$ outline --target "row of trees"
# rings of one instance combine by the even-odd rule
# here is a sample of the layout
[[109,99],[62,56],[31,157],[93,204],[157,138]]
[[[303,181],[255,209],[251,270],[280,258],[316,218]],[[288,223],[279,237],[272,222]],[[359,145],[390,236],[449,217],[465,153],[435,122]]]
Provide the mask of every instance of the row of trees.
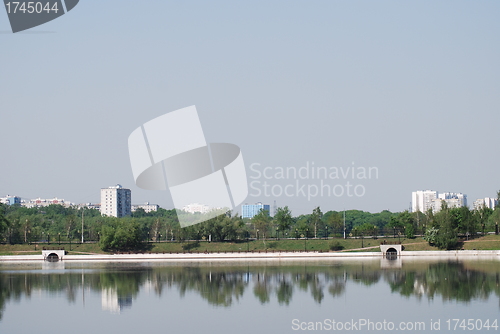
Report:
[[467,207],[449,208],[444,204],[439,212],[408,212],[394,213],[387,211],[372,213],[356,210],[349,210],[344,212],[330,211],[323,213],[320,207],[316,207],[311,214],[294,216],[288,207],[278,208],[273,218],[264,210],[251,219],[244,219],[229,212],[199,224],[180,229],[175,210],[166,210],[161,208],[155,212],[147,213],[140,209],[133,213],[132,217],[121,218],[103,217],[97,210],[66,207],[58,205],[36,208],[0,205],[0,242],[8,243],[57,242],[94,241],[99,242],[103,250],[117,250],[136,249],[143,246],[145,242],[196,240],[225,241],[247,240],[251,238],[313,238],[336,237],[402,236],[412,238],[416,235],[425,235],[426,241],[441,248],[449,249],[457,246],[458,236],[472,237],[481,232],[495,231],[496,225],[500,220],[500,206],[494,210],[486,208],[471,210]]

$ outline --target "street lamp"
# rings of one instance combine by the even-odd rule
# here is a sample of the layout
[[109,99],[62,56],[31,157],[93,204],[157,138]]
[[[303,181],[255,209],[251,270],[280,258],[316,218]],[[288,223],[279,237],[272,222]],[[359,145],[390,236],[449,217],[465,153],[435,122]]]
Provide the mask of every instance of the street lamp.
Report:
[[247,252],[249,252],[249,231],[247,231],[246,234],[247,248]]
[[61,241],[60,243],[60,231],[58,234],[58,243],[60,246]]
[[328,226],[326,226],[326,240],[328,240],[328,235],[329,237],[328,232]]
[[279,240],[279,229],[280,228],[276,227],[276,240]]

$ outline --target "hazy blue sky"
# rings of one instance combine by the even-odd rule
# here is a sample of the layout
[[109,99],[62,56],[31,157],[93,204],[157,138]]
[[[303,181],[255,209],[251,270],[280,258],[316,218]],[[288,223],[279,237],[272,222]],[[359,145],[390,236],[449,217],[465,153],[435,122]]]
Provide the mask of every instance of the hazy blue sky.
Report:
[[[493,197],[500,188],[498,143],[500,114],[500,1],[118,1],[81,1],[71,12],[47,24],[12,35],[5,10],[0,10],[0,120],[1,160],[0,197],[9,194],[28,199],[58,197],[74,202],[100,202],[100,188],[119,183],[132,190],[133,203],[152,202],[171,209],[172,203],[169,192],[141,190],[135,186],[128,157],[127,140],[130,133],[144,122],[176,109],[196,105],[208,142],[228,142],[241,146],[250,182],[267,182],[272,185],[296,185],[297,180],[258,179],[249,166],[300,168],[308,163],[326,167],[377,167],[378,179],[322,180],[326,184],[344,186],[347,182],[364,187],[364,196],[295,196],[256,196],[251,188],[247,203],[259,201],[290,207],[294,215],[309,212],[318,204],[324,210],[358,209],[375,212],[386,209],[397,211],[408,209],[412,191],[428,189],[467,193],[470,205],[478,197]],[[302,185],[320,185],[320,180],[298,180]]]

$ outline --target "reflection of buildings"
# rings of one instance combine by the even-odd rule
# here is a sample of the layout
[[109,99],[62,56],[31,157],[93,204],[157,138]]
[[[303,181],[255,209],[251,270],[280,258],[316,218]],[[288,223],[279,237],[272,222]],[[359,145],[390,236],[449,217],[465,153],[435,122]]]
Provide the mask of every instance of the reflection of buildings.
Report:
[[101,300],[102,302],[102,311],[108,311],[119,314],[125,308],[130,308],[132,305],[132,296],[118,296],[117,291],[114,289],[107,288],[102,290]]

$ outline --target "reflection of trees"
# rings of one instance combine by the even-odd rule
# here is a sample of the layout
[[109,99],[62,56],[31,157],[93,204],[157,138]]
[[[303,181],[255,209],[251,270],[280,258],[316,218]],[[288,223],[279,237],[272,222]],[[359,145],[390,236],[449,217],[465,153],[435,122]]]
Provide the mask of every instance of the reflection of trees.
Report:
[[50,293],[63,293],[70,302],[74,302],[82,288],[88,289],[100,293],[104,291],[111,292],[113,296],[131,303],[132,299],[137,297],[143,287],[147,286],[159,296],[168,291],[178,291],[181,297],[190,292],[195,292],[211,305],[227,307],[240,300],[248,287],[261,304],[269,303],[274,299],[279,305],[289,305],[296,291],[303,291],[310,295],[317,304],[322,303],[325,298],[337,298],[343,296],[348,280],[370,286],[384,280],[391,288],[392,292],[405,296],[426,297],[430,299],[440,295],[444,300],[455,300],[463,302],[479,299],[484,299],[493,294],[500,296],[499,272],[494,271],[486,272],[470,269],[458,262],[443,262],[431,264],[421,269],[380,270],[377,266],[350,265],[346,266],[317,266],[313,265],[299,266],[263,266],[245,267],[201,266],[183,267],[179,266],[161,267],[130,266],[125,267],[111,266],[102,270],[77,272],[73,271],[48,274],[37,272],[31,272],[0,274],[0,320],[6,302],[10,300],[18,300],[23,296],[30,297],[34,291],[46,291]]
[[494,275],[478,271],[465,268],[463,264],[459,262],[442,262],[429,265],[427,271],[403,271],[396,273],[391,273],[388,279],[392,291],[397,292],[405,296],[416,296],[420,298],[424,295],[431,299],[438,295],[442,296],[443,300],[455,300],[465,302],[478,299],[486,299],[492,292],[499,296],[500,290],[498,286],[498,273]]
[[237,300],[243,295],[245,284],[243,281],[243,272],[235,273],[220,271],[216,271],[202,272],[200,268],[187,268],[180,276],[174,277],[177,279],[177,283],[181,296],[184,296],[186,291],[196,291],[212,305],[229,306],[233,303],[233,298]]

